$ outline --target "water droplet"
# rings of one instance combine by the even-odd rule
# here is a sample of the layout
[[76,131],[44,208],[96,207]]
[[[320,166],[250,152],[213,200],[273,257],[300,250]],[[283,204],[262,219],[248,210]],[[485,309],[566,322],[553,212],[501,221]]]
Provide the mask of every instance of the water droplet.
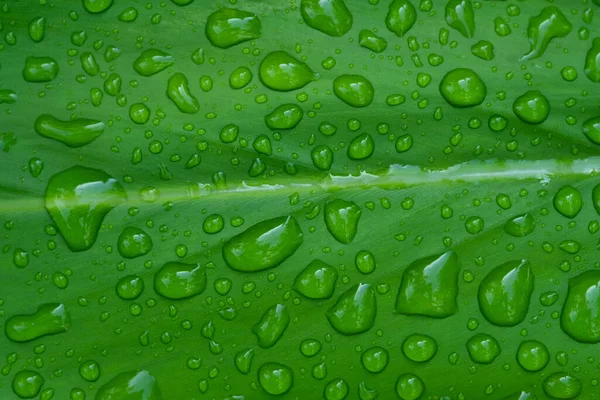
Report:
[[571,219],[576,217],[582,208],[582,197],[579,191],[574,187],[569,185],[565,185],[560,189],[556,193],[553,200],[553,204],[556,210],[561,214],[566,217]]
[[466,68],[458,68],[448,72],[442,79],[439,86],[440,93],[449,104],[455,107],[470,107],[479,105],[483,102],[487,94],[487,90],[486,86],[479,76],[473,70]]
[[124,300],[132,300],[137,298],[141,295],[144,290],[145,286],[144,282],[142,278],[136,275],[127,275],[119,280],[116,286],[116,292],[119,297]]
[[79,372],[82,378],[89,382],[93,382],[97,381],[100,377],[101,372],[99,364],[93,360],[89,360],[82,363],[79,368]]
[[106,214],[115,207],[126,200],[126,194],[121,184],[102,170],[88,168],[80,166],[76,166],[51,176],[45,194],[45,206],[64,238],[69,248],[76,252],[87,250],[95,243],[100,226]]
[[117,375],[97,390],[95,400],[111,400],[115,399],[126,400],[160,400],[162,397],[155,377],[145,370],[137,372],[123,372]]
[[325,145],[320,145],[322,146],[317,146],[311,150],[311,158],[314,166],[319,170],[326,171],[330,169],[332,165],[334,156],[331,148]]
[[405,400],[416,400],[420,398],[423,393],[425,389],[424,383],[420,378],[415,375],[411,373],[406,373],[399,377],[396,383],[396,392],[400,399]]
[[157,49],[147,49],[133,62],[133,69],[139,74],[145,77],[148,77],[156,74],[164,70],[173,64],[175,61],[174,57],[167,53]]
[[38,373],[34,371],[28,370],[21,370],[16,373],[13,379],[12,385],[13,393],[20,398],[24,399],[28,399],[36,397],[39,393],[45,381],[43,377]]
[[569,279],[569,286],[566,298],[561,315],[561,327],[563,331],[577,341],[585,343],[596,343],[600,342],[600,315],[597,310],[600,308],[600,271],[586,271],[573,278]]
[[207,284],[206,269],[199,264],[189,264],[178,262],[166,262],[163,266],[155,275],[154,280],[154,288],[157,294],[169,299],[185,299],[202,293],[205,289]]
[[301,342],[300,349],[300,351],[303,355],[307,357],[311,357],[315,355],[320,351],[322,346],[320,342],[318,340],[314,339],[306,339]]
[[54,80],[58,74],[59,70],[58,62],[54,59],[50,57],[35,57],[31,56],[26,58],[25,65],[22,74],[25,81],[38,83],[43,82],[49,82]]
[[458,310],[457,302],[458,288],[458,276],[460,268],[456,254],[452,250],[442,254],[419,259],[410,264],[404,271],[395,306],[396,311],[402,314],[413,315],[422,315],[437,318],[445,318],[455,314]]
[[151,237],[144,231],[135,227],[126,227],[120,235],[117,242],[117,246],[119,253],[122,257],[132,259],[146,254],[152,250],[153,245]]
[[352,28],[353,22],[353,17],[343,0],[302,0],[300,9],[302,17],[305,23],[310,27],[333,37],[339,37],[344,35]]
[[36,120],[34,126],[35,131],[41,136],[56,140],[70,147],[80,147],[88,144],[92,142],[104,132],[105,124],[101,121],[84,118],[80,118],[67,121],[62,121],[49,114],[42,114]]
[[138,15],[138,12],[136,8],[132,7],[129,7],[125,9],[118,15],[118,20],[124,22],[132,22],[136,20]]
[[514,217],[510,219],[504,224],[504,228],[505,232],[515,237],[523,237],[528,235],[534,231],[535,227],[535,222],[533,218],[529,213],[525,213]]
[[299,293],[308,298],[313,299],[329,299],[333,294],[338,276],[337,270],[332,266],[323,262],[323,261],[316,259],[309,263],[307,267],[300,272],[296,277],[294,283],[294,287]]
[[227,8],[222,8],[210,15],[207,20],[205,28],[206,36],[213,46],[225,49],[243,42],[260,38],[261,36],[261,22],[255,14],[253,13],[237,9]]
[[149,120],[150,114],[150,110],[145,104],[141,103],[135,103],[130,106],[129,112],[129,116],[132,121],[137,124],[145,124]]
[[582,392],[582,384],[579,379],[565,372],[556,372],[547,377],[543,382],[542,386],[546,395],[554,399],[574,399]]
[[280,304],[276,304],[265,311],[258,323],[252,327],[252,332],[257,335],[259,347],[268,348],[273,347],[282,336],[289,325],[290,321],[290,316],[286,306]]
[[91,13],[98,14],[96,13],[101,13],[109,9],[113,4],[113,0],[83,0],[83,5],[86,10]]
[[299,89],[305,86],[309,83],[316,80],[317,76],[307,64],[295,58],[285,51],[275,51],[266,55],[260,64],[259,71],[260,78],[263,84],[271,89],[281,91],[289,91]]
[[355,264],[357,269],[363,274],[370,274],[375,270],[376,266],[374,255],[370,251],[366,250],[360,250],[355,257]]
[[517,351],[517,360],[520,366],[525,370],[531,372],[536,372],[545,368],[549,361],[549,352],[546,346],[542,343],[536,340],[529,340],[521,342]]
[[360,31],[359,36],[359,46],[370,50],[374,52],[379,53],[383,52],[386,48],[388,43],[384,38],[377,35],[371,30],[364,29]]
[[353,286],[341,295],[333,306],[327,310],[326,314],[327,318],[335,330],[344,335],[352,335],[364,332],[368,330],[373,326],[377,312],[377,308],[375,291],[370,284],[360,283]]
[[526,259],[506,262],[493,269],[482,281],[479,287],[478,297],[480,309],[485,318],[490,322],[496,325],[503,326],[514,326],[523,321],[527,314],[529,307],[530,297],[533,291],[534,285],[534,276],[530,264]]
[[65,308],[64,304],[54,303],[47,303],[39,306],[36,312],[32,314],[15,315],[7,320],[5,326],[5,333],[10,340],[17,342],[24,342],[36,339],[43,336],[57,334],[65,332],[70,328],[70,315]]
[[295,252],[303,242],[303,233],[295,218],[284,216],[257,223],[243,232],[227,241],[223,247],[223,256],[229,267],[237,271],[246,272],[254,272],[278,266]]
[[471,47],[471,51],[473,55],[481,59],[488,61],[492,60],[495,56],[494,51],[494,47],[492,43],[488,41],[484,40],[480,40]]
[[425,362],[431,360],[437,352],[437,343],[435,339],[430,336],[422,334],[410,334],[404,341],[402,345],[402,351],[409,360],[416,362]]
[[475,33],[475,18],[472,4],[470,0],[450,0],[446,3],[445,10],[445,19],[450,27],[458,31],[466,38],[472,38]]
[[548,6],[541,10],[540,14],[529,19],[527,31],[530,45],[530,51],[520,59],[521,61],[536,58],[542,56],[550,42],[553,39],[567,36],[572,30],[572,26],[560,9],[554,6]]
[[359,108],[369,106],[373,101],[375,89],[369,80],[359,75],[350,75],[347,74],[336,77],[333,83],[334,94],[341,100],[350,106]]
[[483,364],[491,364],[501,352],[500,346],[496,339],[490,335],[483,333],[479,333],[468,339],[466,346],[469,354],[473,362]]
[[389,359],[389,355],[388,351],[384,348],[377,346],[368,349],[363,352],[361,356],[361,362],[364,368],[368,371],[372,373],[378,373],[383,371],[386,367],[388,363]]
[[271,155],[272,153],[272,147],[270,139],[265,135],[259,135],[255,140],[253,143],[253,148],[259,153],[267,155]]
[[258,377],[260,385],[269,395],[281,395],[287,393],[293,385],[293,371],[287,366],[274,362],[268,362],[261,366],[258,371]]
[[28,30],[30,38],[35,42],[40,42],[43,40],[45,33],[46,17],[34,17],[29,24]]
[[400,37],[405,35],[412,27],[416,21],[417,16],[416,9],[409,0],[394,0],[390,3],[386,19],[386,25],[389,30]]
[[396,142],[395,146],[396,150],[398,153],[402,153],[407,151],[411,149],[413,144],[413,138],[411,134],[406,134],[399,136]]
[[349,158],[353,160],[360,160],[365,159],[369,157],[373,154],[374,148],[374,142],[370,134],[366,133],[362,133],[353,139],[349,144],[347,153]]
[[244,88],[245,86],[249,84],[253,77],[253,75],[250,69],[246,67],[237,67],[230,75],[229,80],[229,84],[232,89],[237,90]]
[[340,199],[336,199],[325,204],[324,213],[325,223],[330,234],[339,242],[345,244],[351,243],[357,233],[358,223],[362,214],[362,211],[358,205],[351,201],[347,201]]
[[587,138],[594,144],[600,145],[600,117],[593,117],[586,120],[582,125],[582,131]]
[[479,233],[483,230],[484,226],[484,221],[481,217],[475,216],[470,216],[465,222],[465,228],[468,233],[472,235],[478,234]]
[[274,109],[273,111],[265,116],[265,122],[268,127],[273,130],[277,130],[292,129],[296,127],[302,119],[304,115],[302,108],[298,104],[289,103],[287,104],[283,104]]
[[181,112],[189,114],[194,114],[198,112],[200,108],[199,102],[195,96],[191,94],[188,83],[187,77],[181,73],[174,73],[169,79],[166,93],[168,98],[174,103]]
[[255,353],[253,349],[247,348],[237,353],[234,360],[235,365],[239,372],[245,375],[249,373],[251,368],[253,358]]
[[13,253],[13,261],[14,265],[18,268],[26,268],[29,263],[29,256],[28,252],[23,249],[19,248],[15,248],[14,252]]
[[336,378],[326,384],[324,391],[324,396],[325,400],[343,400],[347,397],[349,393],[349,389],[348,385],[344,379],[340,378]]
[[535,90],[531,90],[516,98],[513,104],[513,111],[518,118],[522,121],[531,124],[540,124],[546,120],[550,112],[550,105],[548,99],[539,91]]

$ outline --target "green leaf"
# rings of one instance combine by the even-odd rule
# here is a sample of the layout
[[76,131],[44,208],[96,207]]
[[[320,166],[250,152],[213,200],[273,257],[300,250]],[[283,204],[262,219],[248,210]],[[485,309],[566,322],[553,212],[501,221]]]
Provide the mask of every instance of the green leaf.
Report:
[[600,205],[599,42],[597,2],[377,0],[274,1],[234,0],[223,3],[183,0],[43,2],[7,1],[0,10],[0,358],[0,398],[81,399],[348,399],[531,399],[562,398],[598,399],[600,264],[597,260]]

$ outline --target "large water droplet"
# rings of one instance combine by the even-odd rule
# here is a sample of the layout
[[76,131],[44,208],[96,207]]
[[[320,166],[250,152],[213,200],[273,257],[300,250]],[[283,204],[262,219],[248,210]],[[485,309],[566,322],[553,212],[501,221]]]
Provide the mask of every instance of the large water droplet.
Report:
[[420,398],[424,391],[425,387],[423,381],[417,376],[411,373],[407,373],[400,376],[397,381],[395,386],[396,390],[396,394],[403,400],[416,400]]
[[35,42],[40,42],[43,40],[45,33],[46,17],[34,17],[29,24],[28,29],[29,35],[31,39]]
[[377,35],[371,30],[364,29],[360,31],[359,36],[359,46],[363,47],[377,53],[383,52],[387,47],[387,42],[384,38]]
[[13,392],[20,398],[24,399],[28,399],[36,397],[39,393],[45,381],[43,377],[38,373],[34,371],[28,370],[21,370],[16,373],[13,379],[12,386]]
[[223,247],[223,256],[229,267],[237,271],[246,272],[254,272],[278,266],[295,252],[303,242],[303,233],[295,218],[291,216],[283,216],[258,223],[236,236],[228,240]]
[[479,333],[468,339],[466,344],[469,355],[473,362],[483,364],[491,364],[501,352],[500,346],[497,340],[491,335],[483,333]]
[[582,384],[579,379],[565,372],[556,372],[546,378],[543,382],[542,386],[546,395],[553,399],[574,399],[582,392]]
[[361,362],[364,368],[368,371],[372,373],[378,373],[383,371],[386,367],[388,363],[389,359],[389,355],[388,351],[384,348],[379,346],[375,346],[368,349],[363,352],[361,356]]
[[49,114],[42,114],[35,120],[34,129],[39,135],[56,140],[70,147],[80,147],[88,144],[92,142],[104,132],[105,124],[101,121],[84,118],[80,118],[67,121],[60,120]]
[[288,392],[291,388],[293,384],[293,371],[287,366],[274,362],[268,362],[261,366],[258,371],[258,377],[260,385],[269,395],[282,395]]
[[273,130],[294,129],[302,119],[304,114],[302,109],[299,105],[291,103],[287,104],[283,104],[274,109],[272,112],[265,116],[265,122],[268,127]]
[[359,283],[353,286],[341,295],[333,306],[327,310],[326,315],[333,328],[340,333],[346,335],[352,335],[364,332],[368,330],[373,326],[377,312],[377,308],[375,291],[370,284]]
[[210,15],[207,20],[205,28],[205,32],[208,39],[212,45],[224,49],[246,41],[257,39],[261,37],[261,22],[255,14],[253,13],[237,9],[227,8],[222,8]]
[[536,340],[529,340],[521,342],[517,351],[517,360],[520,366],[525,370],[531,372],[536,372],[545,368],[549,361],[549,352],[546,346],[542,343]]
[[373,101],[375,89],[369,80],[359,75],[349,75],[345,74],[339,76],[334,80],[333,85],[334,92],[336,96],[350,106],[359,108],[369,106]]
[[336,378],[326,384],[324,391],[324,396],[325,400],[344,400],[348,396],[349,392],[349,387],[345,380],[341,378]]
[[154,288],[157,294],[169,299],[185,299],[202,293],[205,289],[207,284],[206,269],[199,264],[188,264],[177,262],[166,262],[163,266],[155,275],[154,280]]
[[310,264],[296,276],[294,283],[294,288],[300,293],[306,297],[313,299],[329,299],[333,294],[338,276],[336,268],[317,259],[310,262]]
[[8,338],[13,341],[18,342],[24,342],[36,339],[43,336],[56,334],[66,332],[70,327],[70,315],[65,308],[64,304],[54,303],[47,303],[39,306],[36,312],[32,314],[15,315],[7,320],[5,326],[5,331]]
[[354,138],[349,144],[347,153],[349,158],[353,160],[362,160],[368,158],[373,154],[374,150],[375,144],[370,134],[366,133],[362,133]]
[[410,315],[421,315],[438,318],[445,318],[456,313],[458,309],[457,303],[458,287],[458,275],[460,268],[456,254],[452,250],[442,254],[428,257],[414,261],[404,271],[395,306],[397,312]]
[[300,7],[301,14],[304,21],[307,25],[330,36],[337,37],[342,36],[352,28],[353,22],[353,16],[345,5],[344,0],[302,0]]
[[83,251],[88,249],[95,243],[101,223],[108,212],[126,200],[126,195],[122,185],[105,172],[101,170],[88,168],[80,166],[76,166],[51,176],[45,194],[45,206],[64,238],[69,248],[73,251]]
[[460,32],[465,38],[472,38],[475,33],[475,22],[473,6],[470,0],[450,0],[446,3],[445,10],[445,19],[450,27]]
[[435,339],[430,336],[422,334],[410,334],[404,341],[402,345],[402,351],[409,360],[416,362],[425,362],[430,360],[435,356],[438,347]]
[[94,360],[89,360],[82,363],[79,368],[79,372],[82,378],[89,382],[93,382],[97,381],[100,377],[101,373],[99,364]]
[[439,86],[440,93],[449,104],[456,107],[471,107],[481,104],[484,100],[487,94],[487,90],[486,86],[479,76],[473,70],[466,68],[458,68],[448,72],[442,79]]
[[95,400],[163,400],[155,377],[145,370],[137,372],[122,372],[98,389]]
[[530,51],[520,59],[525,60],[540,57],[545,51],[551,40],[555,38],[565,37],[572,31],[572,25],[558,7],[552,6],[548,6],[541,10],[540,14],[529,19],[527,31],[530,45]]
[[390,3],[386,19],[386,25],[389,30],[399,36],[404,36],[412,27],[416,21],[417,16],[416,9],[409,0],[394,0]]
[[516,325],[524,320],[528,312],[530,299],[534,286],[534,276],[530,264],[526,259],[509,261],[493,269],[482,281],[479,287],[478,297],[480,309],[485,318],[493,324],[501,326],[512,326]]
[[59,66],[57,61],[50,57],[35,57],[31,56],[26,58],[25,65],[22,74],[25,81],[37,83],[44,82],[49,82],[54,80],[58,74],[59,70]]
[[263,348],[269,348],[275,345],[279,339],[280,339],[290,323],[290,316],[286,306],[280,304],[276,304],[265,311],[258,323],[252,327],[252,331],[257,335],[259,346]]
[[311,158],[314,166],[319,170],[326,171],[330,169],[333,163],[333,159],[334,157],[333,152],[329,146],[325,145],[315,146],[311,151]]
[[530,90],[515,99],[513,106],[513,111],[518,118],[524,122],[531,124],[540,124],[546,120],[550,112],[550,105],[548,100],[540,91],[534,90]]
[[101,13],[109,9],[113,4],[113,0],[83,0],[83,5],[86,10],[91,13],[96,14]]
[[557,191],[553,199],[553,204],[556,210],[561,214],[566,217],[571,219],[576,217],[582,208],[582,197],[579,191],[574,187],[569,185],[565,185]]
[[569,280],[569,286],[567,295],[561,315],[561,326],[562,330],[574,339],[580,342],[587,343],[596,343],[600,342],[600,304],[600,271],[587,271]]
[[600,146],[600,117],[593,117],[586,120],[582,125],[582,131],[585,136],[593,143]]
[[600,82],[600,37],[598,37],[593,39],[592,46],[588,51],[586,55],[584,67],[584,71],[589,80],[595,83]]
[[153,245],[151,237],[143,230],[135,227],[126,227],[120,235],[117,242],[117,246],[119,253],[122,257],[132,259],[146,254],[152,249]]
[[324,208],[324,217],[327,228],[331,235],[339,242],[345,244],[351,243],[357,233],[358,223],[362,214],[362,211],[358,205],[351,201],[347,201],[340,199],[336,199],[327,203]]
[[275,51],[266,55],[260,64],[259,71],[260,78],[263,84],[271,89],[281,91],[289,91],[302,88],[311,82],[316,80],[317,76],[307,64],[295,58],[285,51]]

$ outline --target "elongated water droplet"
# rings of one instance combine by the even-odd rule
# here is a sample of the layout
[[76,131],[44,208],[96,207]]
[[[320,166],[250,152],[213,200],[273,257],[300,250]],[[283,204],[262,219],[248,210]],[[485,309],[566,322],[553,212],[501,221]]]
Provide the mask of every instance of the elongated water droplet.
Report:
[[458,275],[460,268],[456,254],[452,250],[445,253],[416,260],[405,269],[397,297],[395,309],[399,313],[411,315],[421,315],[438,318],[445,318],[454,314],[458,311],[457,301],[458,289]]
[[572,25],[558,7],[552,6],[548,6],[541,10],[540,14],[532,17],[529,20],[527,31],[530,45],[530,49],[528,53],[521,58],[522,61],[539,57],[543,55],[552,39],[564,37],[568,35],[572,29]]
[[200,108],[199,102],[195,96],[193,96],[189,88],[187,77],[181,73],[174,73],[169,79],[166,93],[168,98],[174,103],[181,112],[189,114],[194,114],[198,112]]
[[334,80],[333,85],[334,93],[340,100],[353,107],[364,107],[369,106],[372,102],[374,97],[375,91],[373,86],[369,80],[359,75],[340,75]]
[[302,0],[300,7],[301,14],[304,21],[310,27],[333,37],[339,37],[344,35],[352,28],[353,22],[353,17],[343,0]]
[[477,74],[473,70],[465,68],[457,68],[447,73],[442,79],[439,86],[440,93],[449,104],[455,107],[470,107],[479,105],[483,102],[487,94],[487,89],[485,84]]
[[586,55],[584,67],[584,71],[589,80],[595,83],[600,82],[600,37],[598,37],[593,40],[591,48],[588,51]]
[[358,205],[351,201],[347,201],[340,199],[336,199],[325,204],[324,213],[325,223],[330,234],[339,242],[345,244],[351,243],[357,233],[358,227],[358,223],[362,214],[362,211]]
[[569,286],[566,298],[561,315],[561,326],[562,330],[578,342],[589,343],[596,343],[600,342],[600,314],[598,311],[600,308],[600,271],[587,271],[569,280]]
[[540,124],[546,120],[550,112],[551,107],[548,100],[540,91],[534,90],[530,90],[515,99],[513,106],[513,111],[518,118],[522,121],[531,124]]
[[253,358],[255,353],[253,349],[247,348],[237,353],[234,360],[235,365],[239,372],[245,375],[249,373],[251,368]]
[[116,376],[99,388],[96,394],[95,400],[163,400],[155,377],[145,370],[137,372],[122,372]]
[[100,71],[100,67],[97,62],[94,55],[89,52],[85,52],[80,55],[80,60],[82,68],[88,75],[93,76],[98,75]]
[[58,62],[54,59],[50,57],[35,57],[31,56],[26,58],[25,65],[22,74],[25,81],[38,83],[43,82],[49,82],[54,80],[58,74],[59,70]]
[[473,7],[470,0],[450,0],[446,3],[445,10],[445,19],[450,27],[460,32],[465,38],[472,38],[475,33],[475,20]]
[[383,51],[387,48],[387,42],[384,38],[377,35],[371,30],[364,29],[359,32],[359,46],[370,50],[374,52],[379,53]]
[[294,281],[294,288],[300,293],[306,297],[313,299],[329,299],[333,294],[338,276],[336,268],[317,259],[310,262],[307,267],[300,272],[296,277]]
[[377,312],[377,308],[375,291],[370,284],[361,283],[353,286],[341,295],[336,302],[326,313],[327,318],[335,330],[344,335],[352,335],[365,332],[371,328],[374,324]]
[[88,144],[92,142],[104,132],[105,124],[101,121],[83,118],[66,121],[60,120],[49,114],[42,114],[35,120],[34,129],[39,135],[56,140],[70,147],[80,147]]
[[133,69],[139,74],[145,77],[149,77],[162,71],[172,65],[175,61],[174,57],[167,53],[157,49],[147,49],[133,62]]
[[43,40],[45,33],[46,17],[34,17],[29,24],[28,30],[30,38],[35,42],[40,42]]
[[293,384],[293,371],[287,366],[274,362],[268,362],[261,366],[258,371],[258,378],[260,385],[264,391],[271,395],[282,395],[288,392],[291,388]]
[[0,89],[0,104],[13,104],[17,101],[18,97],[15,91],[14,91],[10,89]]
[[316,80],[317,76],[307,64],[295,58],[285,51],[275,51],[266,55],[260,64],[259,71],[260,78],[263,84],[271,89],[281,91],[289,91],[302,88],[311,82]]
[[47,303],[39,306],[36,312],[32,314],[16,315],[7,320],[5,326],[5,331],[8,338],[13,341],[18,342],[24,342],[36,339],[43,336],[57,334],[65,332],[70,329],[70,314],[66,309],[64,304],[54,303]]
[[163,266],[154,276],[154,288],[157,294],[169,299],[185,299],[202,293],[207,286],[206,269],[199,264],[189,264],[178,262],[166,262]]
[[546,395],[553,399],[573,399],[580,395],[582,391],[582,384],[579,379],[565,372],[556,372],[547,377],[543,382],[542,386]]
[[207,20],[205,27],[206,36],[213,46],[225,49],[240,43],[251,40],[257,39],[261,37],[261,22],[257,16],[253,13],[237,9],[227,8],[222,8],[210,15]]
[[257,337],[259,346],[263,348],[269,348],[275,345],[279,340],[289,325],[290,321],[290,316],[286,306],[280,304],[276,304],[265,311],[258,323],[252,327],[252,331]]
[[585,136],[593,143],[600,146],[600,117],[592,117],[585,121],[582,125],[582,131]]
[[466,345],[470,357],[473,362],[481,364],[490,364],[497,358],[501,351],[498,341],[491,335],[483,333],[479,333],[468,339]]
[[265,116],[265,123],[270,129],[275,130],[293,129],[299,124],[305,114],[299,105],[291,103],[286,104],[283,104],[277,107],[270,113]]
[[108,212],[126,200],[127,196],[121,184],[105,172],[101,170],[88,168],[80,166],[75,166],[52,176],[49,180],[45,195],[45,206],[61,233],[70,249],[75,252],[87,250],[95,243],[100,227],[105,216]]
[[258,223],[242,233],[228,240],[223,247],[223,256],[229,267],[237,271],[246,272],[254,272],[278,266],[295,252],[303,242],[303,233],[295,218],[283,216]]
[[416,21],[417,14],[415,8],[409,0],[394,0],[390,3],[386,19],[386,25],[389,30],[400,37],[405,35],[412,27]]
[[480,309],[485,318],[493,324],[501,326],[512,326],[516,325],[524,320],[528,312],[530,299],[534,286],[534,276],[530,264],[526,259],[512,261],[506,262],[495,268],[483,279],[479,287],[478,297]]

